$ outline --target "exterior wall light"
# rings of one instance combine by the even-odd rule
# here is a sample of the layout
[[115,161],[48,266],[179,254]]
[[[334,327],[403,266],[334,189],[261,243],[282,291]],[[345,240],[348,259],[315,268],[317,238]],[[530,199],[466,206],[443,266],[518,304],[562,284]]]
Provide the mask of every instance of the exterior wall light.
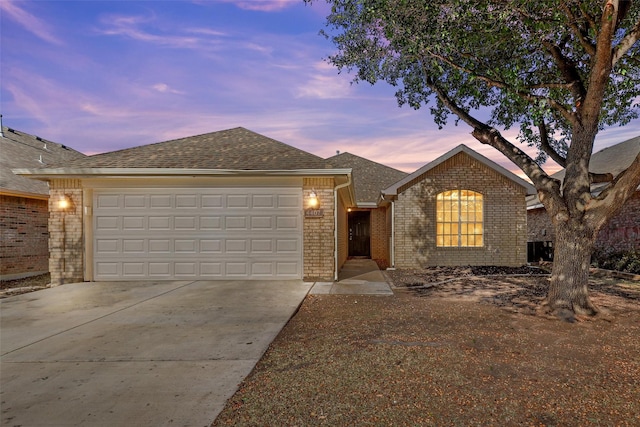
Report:
[[72,205],[72,200],[70,196],[66,195],[63,195],[58,201],[58,208],[63,211],[65,211],[71,209]]
[[313,209],[318,209],[319,207],[319,200],[315,191],[316,190],[312,190],[309,195],[308,203],[310,208]]

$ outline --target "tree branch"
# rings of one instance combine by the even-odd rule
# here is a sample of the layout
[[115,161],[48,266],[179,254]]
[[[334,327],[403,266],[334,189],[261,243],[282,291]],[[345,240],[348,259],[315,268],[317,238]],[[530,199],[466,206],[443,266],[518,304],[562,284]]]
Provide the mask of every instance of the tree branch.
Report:
[[[427,54],[432,57],[439,60],[460,71],[472,75],[477,79],[484,82],[488,85],[492,87],[509,90],[521,97],[524,100],[532,104],[538,101],[545,101],[549,106],[555,110],[569,122],[575,124],[576,120],[575,115],[564,106],[553,99],[548,97],[540,96],[521,90],[517,90],[509,85],[502,81],[491,78],[459,64],[449,58],[433,52],[427,49]],[[564,83],[543,83],[535,85],[525,86],[524,89],[560,88],[571,89],[576,83],[575,81]],[[581,81],[579,86],[582,87]]]
[[481,143],[493,146],[521,169],[532,181],[540,193],[540,191],[560,202],[560,184],[559,180],[549,177],[541,167],[523,151],[504,138],[497,130],[478,120],[471,115],[465,110],[459,106],[427,75],[426,80],[427,85],[438,97],[446,107],[463,121],[473,128],[472,135]]
[[595,46],[588,40],[587,36],[588,32],[583,29],[578,27],[576,17],[566,3],[561,6],[569,18],[569,26],[578,39],[581,45],[585,50],[587,54],[592,56],[595,55]]
[[559,47],[547,41],[542,40],[542,43],[553,58],[566,82],[570,87],[576,106],[579,107],[585,95],[586,90],[579,74],[574,64],[569,61],[562,53]]
[[621,41],[614,49],[613,53],[613,57],[611,62],[612,68],[617,63],[640,38],[640,19],[632,29]]
[[612,43],[616,25],[616,16],[618,9],[618,0],[608,0],[605,5],[601,18],[600,29],[596,41],[596,53],[591,61],[593,65],[590,74],[588,89],[582,111],[581,123],[598,123],[598,118],[601,112],[602,102],[606,89],[612,67]]
[[547,153],[551,158],[554,161],[559,165],[564,168],[566,167],[566,159],[557,152],[551,145],[549,141],[548,132],[546,125],[543,120],[538,124],[539,136],[540,134],[541,149]]

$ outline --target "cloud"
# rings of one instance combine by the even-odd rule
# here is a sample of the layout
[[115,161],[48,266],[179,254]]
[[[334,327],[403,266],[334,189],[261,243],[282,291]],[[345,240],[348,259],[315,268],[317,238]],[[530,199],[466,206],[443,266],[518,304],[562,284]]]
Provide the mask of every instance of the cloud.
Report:
[[50,28],[45,22],[21,8],[15,2],[4,0],[0,2],[0,10],[22,26],[27,30],[46,42],[57,45],[62,45],[63,43],[59,38],[55,36]]
[[299,84],[295,91],[295,97],[300,98],[331,99],[346,98],[351,92],[351,82],[343,76],[336,75],[335,69],[324,62],[320,62],[313,65],[315,73],[309,77],[309,79]]
[[168,85],[164,83],[158,83],[152,86],[152,88],[156,91],[162,93],[183,94],[185,93],[177,90],[172,88]]
[[240,9],[267,12],[279,11],[286,8],[300,4],[303,0],[220,0],[224,2],[233,4]]
[[160,35],[151,33],[140,28],[143,24],[153,21],[154,17],[112,15],[110,15],[101,21],[107,26],[98,32],[107,35],[114,35],[123,36],[134,40],[152,43],[164,46],[179,48],[194,48],[199,46],[200,39],[196,37],[179,36],[169,35]]

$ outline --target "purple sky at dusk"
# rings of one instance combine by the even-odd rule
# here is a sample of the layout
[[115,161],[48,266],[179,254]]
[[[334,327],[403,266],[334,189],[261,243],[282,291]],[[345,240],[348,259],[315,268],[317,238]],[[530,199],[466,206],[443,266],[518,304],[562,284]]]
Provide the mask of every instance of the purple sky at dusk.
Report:
[[[393,88],[387,85],[350,84],[351,79],[322,60],[336,49],[319,34],[329,10],[323,0],[316,0],[311,7],[298,0],[95,1],[0,1],[0,108],[4,125],[67,145],[88,155],[241,126],[325,158],[345,151],[410,172],[462,143],[514,171],[518,170],[493,148],[481,145],[470,136],[471,129],[462,124],[438,130],[427,109],[398,108]],[[596,141],[596,150],[639,135],[640,124],[637,120],[622,128],[616,127],[601,132]],[[518,131],[504,133],[513,140]]]

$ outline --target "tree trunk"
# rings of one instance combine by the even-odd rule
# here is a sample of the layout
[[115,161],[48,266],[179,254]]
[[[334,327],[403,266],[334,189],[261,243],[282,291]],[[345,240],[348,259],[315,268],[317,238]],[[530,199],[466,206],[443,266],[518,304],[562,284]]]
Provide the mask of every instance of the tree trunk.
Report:
[[588,229],[575,221],[568,221],[555,224],[556,232],[553,267],[546,304],[552,312],[570,321],[574,321],[574,314],[592,316],[598,313],[598,309],[591,302],[588,293],[588,285],[590,260],[597,231]]

